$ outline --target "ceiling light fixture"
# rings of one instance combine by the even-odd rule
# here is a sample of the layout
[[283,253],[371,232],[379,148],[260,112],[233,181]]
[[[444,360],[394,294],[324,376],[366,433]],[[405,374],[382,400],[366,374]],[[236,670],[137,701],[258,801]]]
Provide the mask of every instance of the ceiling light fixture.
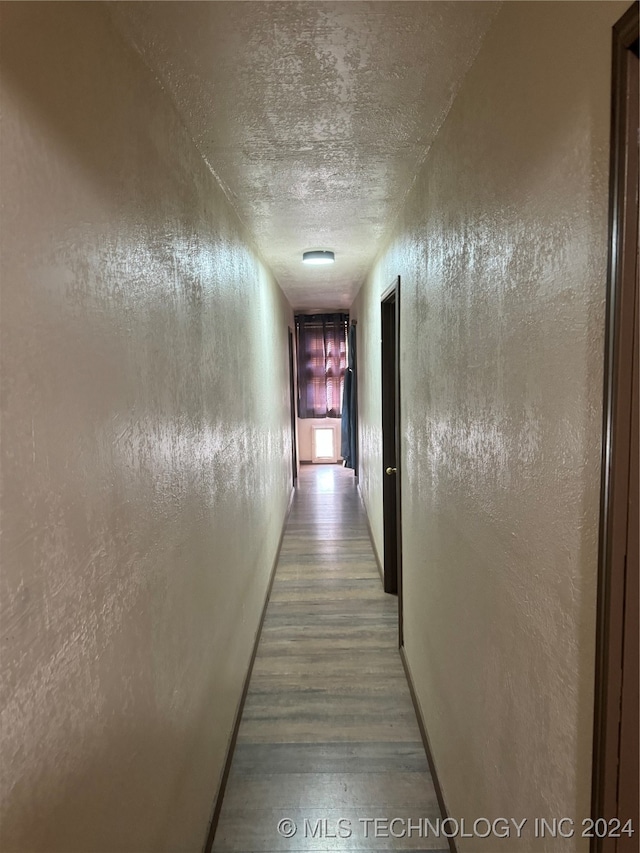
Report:
[[335,254],[333,251],[325,250],[312,250],[303,252],[303,263],[313,265],[332,264],[335,260]]

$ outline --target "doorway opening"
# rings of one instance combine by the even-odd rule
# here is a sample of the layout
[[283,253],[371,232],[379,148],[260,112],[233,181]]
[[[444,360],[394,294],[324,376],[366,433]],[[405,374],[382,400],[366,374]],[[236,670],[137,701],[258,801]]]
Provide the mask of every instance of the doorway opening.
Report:
[[336,463],[338,458],[336,434],[336,429],[332,426],[327,427],[314,425],[312,428],[312,461],[315,463]]
[[384,293],[381,300],[382,409],[383,509],[383,579],[385,592],[398,595],[399,645],[403,646],[402,567],[401,480],[400,415],[400,279],[399,275]]

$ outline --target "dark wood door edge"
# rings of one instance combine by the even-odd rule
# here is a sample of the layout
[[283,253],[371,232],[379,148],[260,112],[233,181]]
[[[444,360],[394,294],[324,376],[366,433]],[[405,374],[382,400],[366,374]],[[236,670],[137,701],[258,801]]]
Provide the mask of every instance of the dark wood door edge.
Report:
[[[392,493],[383,469],[383,518],[385,539],[384,544],[384,591],[398,595],[398,645],[403,646],[402,543],[401,476],[402,442],[400,383],[401,365],[400,357],[401,349],[401,276],[397,275],[380,297],[383,355],[386,348],[393,346],[393,358],[395,370],[391,376],[389,361],[383,358],[382,367],[383,409],[382,416],[383,466],[393,465],[396,469],[394,480],[394,488]],[[389,399],[387,395],[391,384],[393,388],[393,419],[388,415],[385,404]],[[393,311],[394,320],[393,329],[389,328],[389,311]],[[387,560],[392,566],[395,561],[395,571],[389,572],[387,568]],[[393,438],[388,434],[393,420]],[[390,521],[389,514],[395,515],[394,522]]]
[[389,475],[385,471],[397,468],[395,389],[397,372],[396,359],[396,284],[395,281],[381,302],[381,370],[382,460],[383,551],[384,591],[390,594],[396,594],[398,569],[397,560],[397,503],[396,474]]
[[[621,334],[629,321],[629,307],[624,305],[623,272],[625,260],[625,232],[631,230],[624,217],[628,209],[628,182],[626,152],[628,62],[630,49],[638,39],[638,5],[636,1],[613,27],[611,136],[610,153],[609,264],[608,268],[605,346],[602,464],[598,569],[598,587],[592,789],[592,818],[606,817],[611,807],[612,774],[615,770],[615,761],[611,753],[613,741],[618,742],[617,722],[622,654],[622,633],[619,616],[622,611],[624,594],[618,548],[619,531],[625,503],[624,468],[619,459],[618,441],[624,444],[624,396],[617,393],[621,376],[627,367],[628,354],[621,353]],[[592,853],[604,853],[604,840],[593,838],[591,848]]]
[[[399,652],[407,681],[422,740],[431,774],[435,792],[443,821],[444,820],[451,817],[447,809],[441,785],[438,777],[430,743],[421,708],[418,700],[404,647],[400,647]],[[450,850],[450,853],[457,853],[457,849],[454,837],[449,837],[448,841]]]
[[403,613],[403,590],[402,507],[402,441],[401,418],[401,290],[401,276],[398,274],[396,283],[395,332],[395,362],[396,366],[395,387],[396,468],[396,518],[397,538],[396,542],[397,552],[397,584],[398,606],[398,644],[401,649],[404,644]]
[[358,493],[364,510],[366,524],[370,541],[380,577],[381,582],[384,588],[384,574],[382,565],[376,546],[368,513],[359,482],[357,486]]
[[283,521],[279,540],[272,566],[266,594],[242,691],[236,712],[232,731],[227,750],[226,757],[217,792],[215,796],[209,828],[203,849],[203,853],[211,853],[222,807],[226,787],[232,763],[240,725],[259,644],[274,581],[286,526],[290,513],[296,489],[291,488],[288,504]]

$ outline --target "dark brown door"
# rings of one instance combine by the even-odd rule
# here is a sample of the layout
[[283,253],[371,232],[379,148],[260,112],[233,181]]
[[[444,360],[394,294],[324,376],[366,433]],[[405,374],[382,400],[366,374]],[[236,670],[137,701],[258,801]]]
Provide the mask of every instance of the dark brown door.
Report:
[[638,837],[640,833],[640,788],[639,784],[640,768],[639,672],[640,668],[639,651],[639,602],[640,598],[639,575],[639,532],[640,528],[639,479],[640,462],[639,455],[640,436],[639,431],[639,350],[638,329],[640,319],[638,301],[638,270],[636,265],[635,312],[632,377],[630,469],[626,541],[626,563],[624,597],[624,623],[621,698],[620,709],[620,730],[618,788],[618,818],[626,820],[626,815],[631,819],[635,832],[634,837],[624,834],[618,842],[616,853],[631,853],[640,849]]
[[638,359],[638,176],[638,6],[636,2],[614,28],[612,110],[610,255],[605,378],[605,408],[600,548],[593,789],[592,816],[594,820],[592,847],[593,853],[637,853],[639,846],[639,651],[639,559],[638,544],[639,522],[638,487],[639,476]]
[[400,278],[398,277],[383,295],[381,303],[382,359],[382,388],[383,496],[384,560],[384,588],[386,592],[398,595],[399,619],[399,645],[403,646],[402,611],[402,555],[400,441],[400,375],[399,371],[400,331]]
[[631,416],[628,464],[628,485],[626,523],[626,559],[624,583],[624,621],[620,715],[619,767],[617,788],[618,792],[618,818],[630,817],[635,831],[634,836],[623,834],[617,844],[616,853],[629,853],[640,848],[640,788],[639,784],[640,768],[639,672],[640,668],[639,608],[640,594],[639,582],[640,568],[639,543],[640,519],[639,494],[640,465],[639,452],[640,441],[639,424],[639,329],[640,315],[639,300],[638,237],[639,122],[639,107],[638,6],[636,3],[634,19],[635,41],[630,50],[626,51],[626,67],[628,112],[626,124],[626,199],[624,248],[628,270],[626,274],[631,327],[625,334],[631,339],[631,370],[626,367],[621,371],[622,394],[625,382],[630,395],[629,407]]
[[297,484],[298,463],[297,465],[296,410],[295,376],[294,363],[294,341],[292,329],[288,328],[288,335],[289,374],[290,386],[290,400],[291,422],[291,440],[292,482],[294,489]]

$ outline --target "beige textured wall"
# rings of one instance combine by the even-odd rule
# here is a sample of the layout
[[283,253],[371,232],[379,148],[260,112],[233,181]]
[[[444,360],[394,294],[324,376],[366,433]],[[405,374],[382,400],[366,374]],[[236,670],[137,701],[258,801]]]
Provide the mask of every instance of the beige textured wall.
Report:
[[[406,651],[430,737],[448,811],[454,817],[586,817],[589,811],[604,311],[606,269],[611,27],[628,4],[590,3],[508,3],[503,6],[426,160],[388,245],[365,284],[350,314],[358,318],[362,488],[378,549],[382,553],[379,296],[398,273],[402,276],[402,471]],[[458,839],[459,850],[587,850],[587,840],[533,842],[531,821],[520,842]]]
[[4,853],[195,851],[201,850],[288,500],[290,471],[286,325],[293,317],[281,293],[248,244],[242,230],[162,90],[120,36],[99,4],[9,3],[2,7],[2,468],[3,490],[2,591],[2,804],[0,847]]

